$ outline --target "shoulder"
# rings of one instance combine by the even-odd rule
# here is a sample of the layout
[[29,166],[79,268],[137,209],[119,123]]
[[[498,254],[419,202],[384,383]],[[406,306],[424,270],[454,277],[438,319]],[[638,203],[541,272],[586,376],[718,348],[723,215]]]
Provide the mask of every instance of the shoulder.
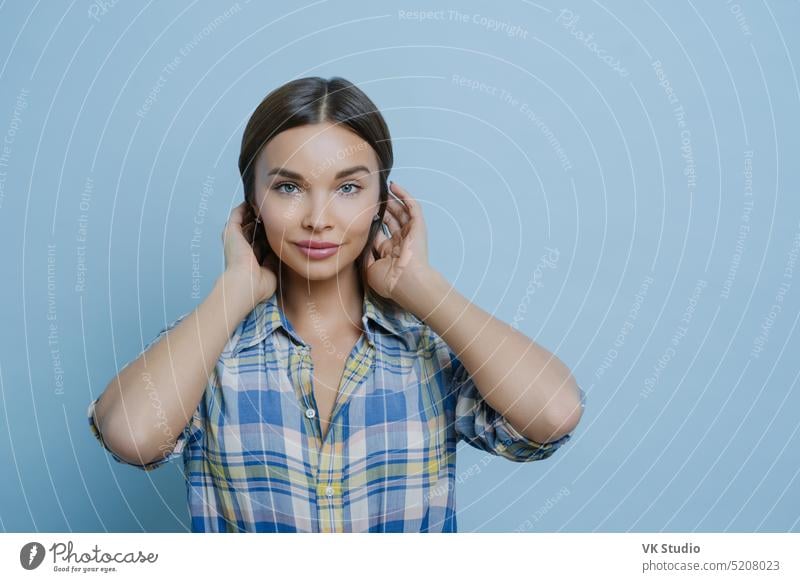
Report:
[[382,315],[393,330],[406,337],[411,346],[411,350],[423,355],[447,350],[447,346],[443,339],[424,321],[412,313],[395,304],[391,304],[382,310]]
[[268,320],[270,316],[269,311],[269,306],[265,303],[261,303],[248,313],[245,317],[234,329],[223,349],[221,355],[223,359],[236,357],[241,352],[262,342],[268,334],[270,327]]
[[408,311],[399,310],[398,317],[403,324],[402,331],[412,352],[421,360],[436,369],[451,368],[453,355],[449,347],[440,335],[435,332],[429,325]]
[[381,308],[382,323],[396,336],[402,339],[407,350],[419,356],[428,356],[441,349],[443,343],[440,337],[427,324],[412,313],[396,305],[388,305]]

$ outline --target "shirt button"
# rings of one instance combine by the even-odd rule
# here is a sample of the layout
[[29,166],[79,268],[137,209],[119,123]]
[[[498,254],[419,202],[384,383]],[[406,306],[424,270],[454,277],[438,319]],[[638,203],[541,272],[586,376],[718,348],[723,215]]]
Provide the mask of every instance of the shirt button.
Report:
[[305,414],[307,418],[314,418],[315,416],[315,410],[312,408],[308,408],[307,410],[306,408]]
[[325,494],[329,497],[332,497],[334,493],[334,489],[332,486],[328,486],[325,490]]

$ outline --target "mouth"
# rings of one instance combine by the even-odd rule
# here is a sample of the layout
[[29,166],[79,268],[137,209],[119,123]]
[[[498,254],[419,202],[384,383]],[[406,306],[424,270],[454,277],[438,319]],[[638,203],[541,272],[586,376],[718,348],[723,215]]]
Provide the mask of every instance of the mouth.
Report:
[[314,259],[324,259],[334,255],[338,252],[340,245],[334,243],[311,241],[301,241],[295,244],[296,247],[309,258]]

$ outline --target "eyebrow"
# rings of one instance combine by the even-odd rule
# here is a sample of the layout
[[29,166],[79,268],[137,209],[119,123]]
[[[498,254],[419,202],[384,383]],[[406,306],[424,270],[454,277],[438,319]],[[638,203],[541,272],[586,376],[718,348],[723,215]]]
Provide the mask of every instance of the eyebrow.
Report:
[[[288,178],[300,181],[305,181],[305,178],[301,174],[285,168],[280,167],[270,170],[267,174],[267,176],[276,175],[281,175]],[[372,173],[364,164],[340,170],[334,177],[335,180],[345,177],[358,172],[363,172]]]

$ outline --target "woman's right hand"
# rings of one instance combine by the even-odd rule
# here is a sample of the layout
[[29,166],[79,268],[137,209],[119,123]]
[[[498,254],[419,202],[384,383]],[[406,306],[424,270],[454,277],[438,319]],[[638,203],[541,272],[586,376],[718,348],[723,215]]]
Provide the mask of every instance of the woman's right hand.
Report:
[[253,307],[272,296],[277,288],[277,275],[278,263],[277,258],[271,251],[267,256],[264,265],[260,265],[251,245],[244,235],[242,222],[245,216],[247,202],[243,202],[232,210],[228,221],[223,229],[222,238],[224,247],[225,269],[230,278],[234,280],[235,284],[251,291],[245,294]]

